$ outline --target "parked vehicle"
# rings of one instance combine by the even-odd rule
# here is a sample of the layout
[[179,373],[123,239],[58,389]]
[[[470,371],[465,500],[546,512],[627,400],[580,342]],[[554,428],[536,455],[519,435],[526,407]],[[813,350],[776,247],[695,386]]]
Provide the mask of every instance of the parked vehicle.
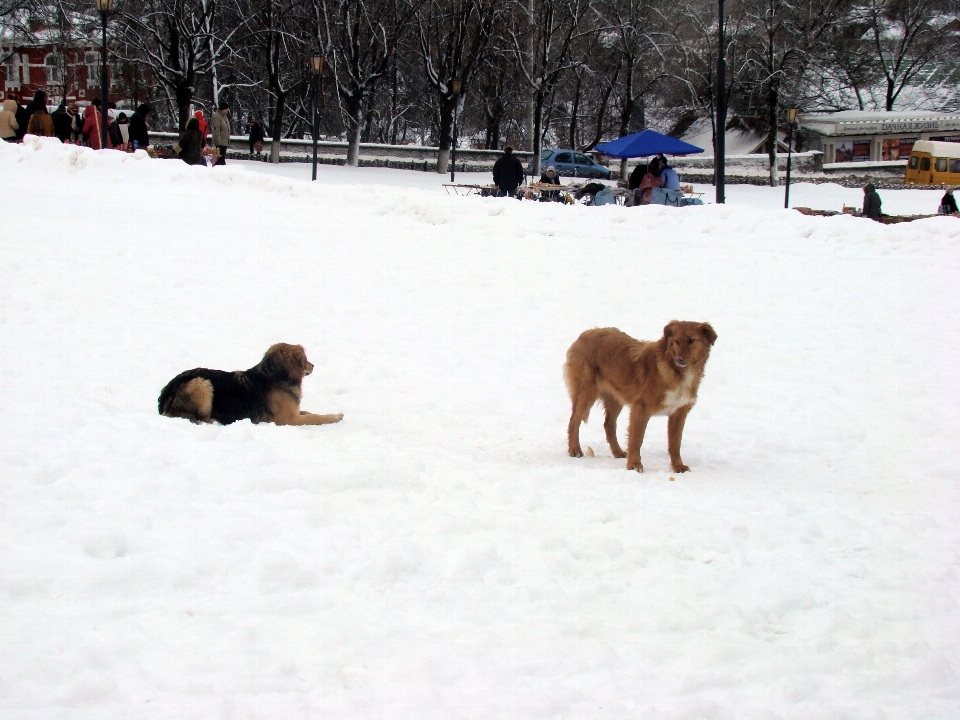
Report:
[[960,185],[960,143],[940,141],[917,141],[913,146],[905,174],[904,185]]
[[554,166],[561,177],[571,177],[596,178],[609,180],[612,176],[609,168],[599,164],[583,153],[568,149],[543,149],[541,153],[540,169],[536,172],[532,166],[529,170],[531,175],[538,175],[546,170],[547,166]]

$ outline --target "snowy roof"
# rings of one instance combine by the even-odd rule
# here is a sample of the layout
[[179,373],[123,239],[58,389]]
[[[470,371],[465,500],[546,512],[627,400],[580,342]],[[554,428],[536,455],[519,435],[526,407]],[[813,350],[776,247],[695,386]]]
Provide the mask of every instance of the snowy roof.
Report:
[[844,135],[942,131],[960,129],[960,113],[924,111],[842,111],[833,113],[805,113],[800,115],[799,120],[801,126],[824,135]]
[[[725,155],[745,155],[755,153],[764,143],[766,138],[759,133],[736,129],[727,131],[725,135]],[[695,121],[681,137],[682,141],[704,148],[704,156],[713,156],[714,152],[713,143],[713,131],[710,119],[703,118]]]

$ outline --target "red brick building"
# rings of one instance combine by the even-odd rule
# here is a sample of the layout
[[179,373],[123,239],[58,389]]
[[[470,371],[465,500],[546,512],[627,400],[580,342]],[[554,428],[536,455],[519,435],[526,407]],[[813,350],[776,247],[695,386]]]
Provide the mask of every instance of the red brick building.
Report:
[[[16,37],[0,39],[0,87],[6,92],[13,92],[22,104],[29,102],[37,90],[47,91],[49,105],[56,105],[62,100],[84,103],[101,96],[101,52],[99,43],[92,40],[74,42],[66,46],[58,44],[50,39],[45,45],[43,36],[38,40],[33,40],[29,44]],[[110,77],[116,76],[115,70],[111,68]]]

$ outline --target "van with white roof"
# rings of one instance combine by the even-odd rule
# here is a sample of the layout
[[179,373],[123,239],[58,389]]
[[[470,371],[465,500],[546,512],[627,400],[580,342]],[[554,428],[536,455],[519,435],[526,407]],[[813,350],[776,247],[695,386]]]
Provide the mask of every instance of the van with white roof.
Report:
[[905,185],[944,185],[960,186],[960,143],[939,141],[928,141],[922,140],[914,143],[907,166],[904,182]]

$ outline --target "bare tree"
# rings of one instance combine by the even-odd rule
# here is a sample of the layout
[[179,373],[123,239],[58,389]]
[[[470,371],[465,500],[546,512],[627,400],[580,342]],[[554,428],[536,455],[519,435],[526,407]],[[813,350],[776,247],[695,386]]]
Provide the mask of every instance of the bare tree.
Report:
[[755,125],[766,133],[766,143],[769,160],[770,186],[778,186],[777,147],[781,99],[786,89],[797,94],[803,85],[806,73],[816,55],[821,52],[828,30],[837,20],[845,0],[745,0],[744,17],[748,30],[742,34],[746,55],[746,70],[750,77],[751,102],[757,111]]
[[[498,0],[426,0],[416,14],[419,41],[427,82],[436,94],[439,107],[439,151],[436,169],[438,173],[446,173],[452,144],[451,133],[455,111],[463,107],[464,99],[478,69],[484,61],[497,18],[502,12],[503,4]],[[451,84],[455,80],[460,81],[460,92],[455,93]]]
[[348,137],[347,165],[357,166],[359,159],[359,144],[371,96],[389,68],[403,34],[408,31],[413,15],[424,0],[314,0],[318,37],[336,80],[336,90]]
[[530,98],[529,104],[532,108],[532,138],[528,139],[536,162],[541,153],[545,102],[553,93],[561,77],[579,63],[572,56],[573,45],[583,32],[581,24],[591,7],[591,0],[528,0],[527,6],[518,2],[514,12],[525,21],[514,24],[523,27],[524,31],[514,30],[510,33],[511,48],[515,58],[519,77],[525,85]]
[[939,0],[869,0],[863,10],[863,14],[869,26],[877,59],[885,81],[885,109],[890,112],[904,88],[916,80],[926,67],[935,60],[938,52],[945,48],[949,36],[937,27],[935,11]]
[[262,68],[271,102],[270,132],[272,140],[270,155],[270,163],[279,163],[280,142],[284,135],[284,121],[289,97],[309,87],[307,65],[309,37],[303,29],[310,16],[304,13],[305,7],[300,0],[251,0],[249,7],[249,36],[256,65]]
[[179,129],[185,126],[198,82],[203,75],[210,73],[223,56],[229,53],[231,43],[243,27],[240,23],[230,27],[220,27],[216,20],[219,4],[218,0],[132,0],[125,4],[120,16],[118,34],[121,41],[120,51],[124,61],[145,63],[166,92],[169,99],[176,107]]

